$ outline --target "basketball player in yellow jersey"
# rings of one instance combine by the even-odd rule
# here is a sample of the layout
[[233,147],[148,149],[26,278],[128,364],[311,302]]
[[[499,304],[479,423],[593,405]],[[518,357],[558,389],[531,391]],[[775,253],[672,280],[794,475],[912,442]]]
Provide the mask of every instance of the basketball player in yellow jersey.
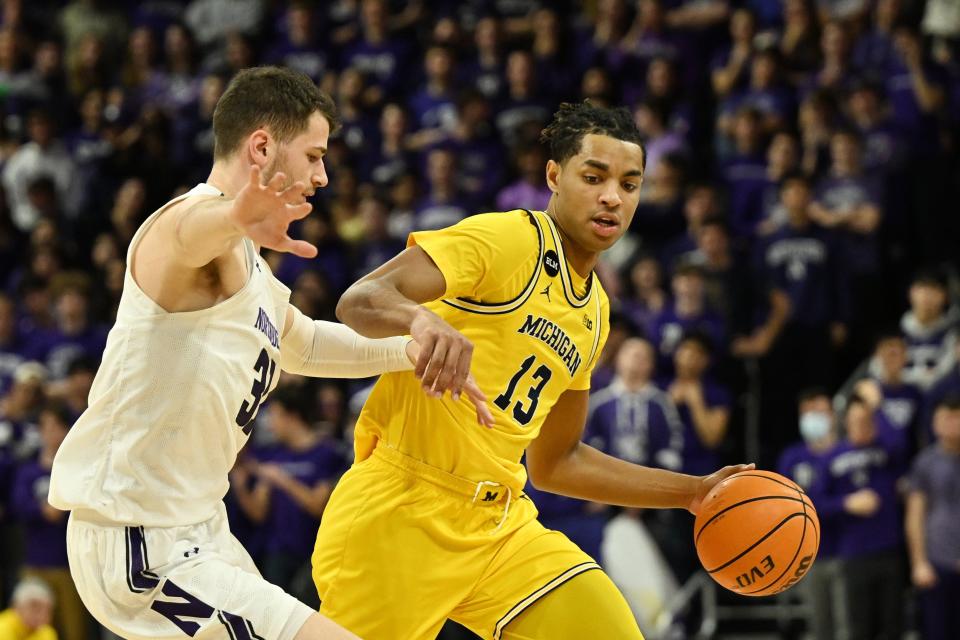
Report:
[[[643,638],[625,601],[594,560],[559,533],[547,530],[536,519],[536,508],[522,492],[527,474],[520,460],[524,453],[532,482],[541,489],[584,499],[633,507],[697,509],[706,492],[721,479],[750,466],[727,467],[708,477],[696,477],[637,466],[608,456],[580,442],[588,406],[590,376],[608,331],[608,299],[593,271],[600,253],[614,244],[631,223],[643,177],[644,151],[629,112],[583,104],[562,106],[541,137],[551,148],[545,176],[553,194],[546,212],[517,211],[477,215],[441,231],[413,233],[404,252],[351,287],[339,302],[338,317],[360,333],[373,337],[413,333],[422,347],[415,372],[383,374],[369,397],[356,426],[356,462],[339,483],[325,511],[313,558],[313,574],[323,604],[320,612],[367,640],[432,640],[448,616],[486,639],[636,639]],[[473,406],[459,395],[470,370],[494,407],[491,427],[478,426]]]

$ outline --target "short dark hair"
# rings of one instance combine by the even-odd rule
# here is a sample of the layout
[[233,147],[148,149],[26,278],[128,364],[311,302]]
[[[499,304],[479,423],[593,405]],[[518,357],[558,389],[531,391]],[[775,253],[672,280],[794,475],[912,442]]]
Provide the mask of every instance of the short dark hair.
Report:
[[279,386],[270,394],[270,402],[280,405],[286,411],[297,416],[300,420],[309,425],[311,421],[309,403],[305,393],[298,388],[288,385],[283,386]]
[[814,386],[812,387],[808,387],[800,391],[797,397],[797,404],[799,405],[814,399],[821,397],[826,397],[829,401],[830,395],[826,388],[821,386]]
[[886,342],[894,340],[901,341],[905,341],[905,337],[902,331],[897,327],[882,327],[876,334],[875,340],[874,342],[875,348]]
[[787,173],[781,178],[778,189],[779,193],[782,193],[787,186],[791,183],[798,182],[802,183],[807,189],[812,189],[812,179],[800,170],[796,170]]
[[945,290],[948,288],[947,278],[941,269],[934,267],[923,267],[916,271],[911,281],[911,285],[922,285],[933,286]]
[[305,74],[281,67],[264,66],[240,70],[232,80],[218,102],[213,115],[213,128],[215,141],[214,158],[219,159],[229,156],[239,148],[245,137],[260,127],[267,129],[279,142],[287,142],[305,130],[313,113],[319,111],[329,122],[331,133],[340,126],[335,104],[332,98],[324,92]]
[[48,413],[52,415],[68,430],[73,426],[74,419],[67,405],[61,401],[57,400],[49,400],[41,407],[41,413]]
[[685,332],[677,344],[678,347],[683,344],[688,342],[696,344],[708,357],[712,357],[714,346],[713,341],[707,333],[699,329],[692,329]]
[[562,103],[549,124],[542,130],[539,140],[548,147],[551,159],[561,164],[580,151],[583,137],[589,134],[604,135],[639,145],[642,151],[642,168],[645,169],[647,153],[642,141],[642,137],[629,111],[623,107],[609,108],[596,106],[587,101],[577,103]]
[[960,410],[960,394],[956,393],[950,393],[939,400],[936,404],[935,409],[938,410],[942,409],[952,411]]

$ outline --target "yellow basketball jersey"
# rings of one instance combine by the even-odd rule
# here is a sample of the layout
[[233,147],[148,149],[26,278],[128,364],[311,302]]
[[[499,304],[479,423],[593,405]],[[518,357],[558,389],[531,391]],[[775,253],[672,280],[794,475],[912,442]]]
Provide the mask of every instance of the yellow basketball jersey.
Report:
[[585,280],[567,265],[557,225],[546,213],[519,211],[475,215],[447,229],[412,233],[407,245],[421,245],[447,280],[444,297],[427,305],[475,344],[471,371],[490,402],[496,423],[491,429],[478,424],[473,406],[463,397],[456,402],[448,395],[439,400],[426,396],[413,372],[388,373],[379,378],[356,424],[356,461],[366,460],[377,445],[387,445],[411,457],[464,478],[497,482],[518,490],[525,484],[526,474],[520,460],[527,445],[536,438],[545,418],[563,391],[589,389],[591,372],[608,334],[609,301],[594,273]]

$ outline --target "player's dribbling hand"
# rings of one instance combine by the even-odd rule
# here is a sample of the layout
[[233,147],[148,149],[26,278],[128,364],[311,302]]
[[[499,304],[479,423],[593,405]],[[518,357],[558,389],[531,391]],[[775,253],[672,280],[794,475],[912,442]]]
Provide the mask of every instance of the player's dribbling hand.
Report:
[[420,306],[410,327],[410,334],[420,346],[420,352],[415,367],[415,374],[421,382],[426,393],[438,398],[450,390],[454,400],[458,400],[469,375],[473,349],[473,344],[464,336],[436,314]]
[[229,218],[238,231],[261,246],[278,251],[291,253],[304,258],[314,258],[317,254],[317,247],[305,241],[292,239],[288,234],[289,225],[294,221],[307,217],[313,206],[304,200],[305,185],[301,182],[296,182],[284,188],[286,177],[282,172],[278,172],[265,184],[261,184],[261,168],[252,164],[248,183],[237,194]]
[[726,466],[710,475],[702,476],[695,496],[687,507],[688,510],[695,515],[699,512],[700,507],[704,499],[711,489],[725,479],[737,473],[753,470],[756,466],[751,462],[750,464],[743,464]]

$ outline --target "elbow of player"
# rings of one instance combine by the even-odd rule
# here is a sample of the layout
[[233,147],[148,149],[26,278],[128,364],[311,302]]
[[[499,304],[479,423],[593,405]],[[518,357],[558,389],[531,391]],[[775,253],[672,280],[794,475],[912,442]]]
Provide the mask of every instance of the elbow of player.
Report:
[[553,492],[552,470],[545,468],[545,465],[531,464],[528,457],[527,466],[527,471],[530,482],[538,491]]
[[354,287],[350,287],[343,294],[337,304],[335,310],[335,316],[339,322],[349,325],[352,317],[352,313],[357,305],[357,296]]

